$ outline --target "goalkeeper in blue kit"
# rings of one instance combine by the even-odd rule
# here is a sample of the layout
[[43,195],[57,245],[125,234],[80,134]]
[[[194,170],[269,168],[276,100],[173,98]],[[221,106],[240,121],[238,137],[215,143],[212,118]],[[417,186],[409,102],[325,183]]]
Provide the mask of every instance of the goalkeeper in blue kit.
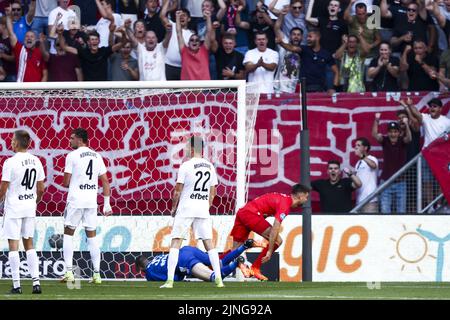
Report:
[[[191,276],[201,280],[215,282],[215,273],[209,267],[211,264],[208,254],[195,247],[189,246],[185,246],[180,249],[177,266],[175,270],[174,281],[183,281],[187,276]],[[167,264],[168,254],[154,256],[150,261],[143,255],[138,256],[135,261],[137,272],[145,271],[147,281],[167,281]],[[257,245],[254,240],[248,239],[243,245],[225,255],[220,261],[221,267],[221,277],[224,278],[232,273],[237,267],[244,268],[249,268],[244,264],[245,259],[240,256],[244,251]]]

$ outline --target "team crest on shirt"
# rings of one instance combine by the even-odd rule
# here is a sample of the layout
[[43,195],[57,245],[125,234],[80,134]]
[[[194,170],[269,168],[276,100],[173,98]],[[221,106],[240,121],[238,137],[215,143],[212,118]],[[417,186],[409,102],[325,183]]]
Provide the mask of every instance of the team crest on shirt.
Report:
[[283,213],[281,214],[280,215],[280,219],[283,220],[285,220],[283,219],[287,216],[285,215],[287,214]]

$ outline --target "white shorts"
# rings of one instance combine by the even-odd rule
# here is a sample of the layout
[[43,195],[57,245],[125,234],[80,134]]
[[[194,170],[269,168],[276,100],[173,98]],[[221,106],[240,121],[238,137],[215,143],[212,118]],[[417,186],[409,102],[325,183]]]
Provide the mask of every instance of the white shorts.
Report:
[[83,226],[87,231],[92,231],[96,230],[97,226],[97,208],[74,208],[67,204],[64,215],[64,225],[76,229],[79,225],[81,221]]
[[10,218],[4,217],[2,231],[3,231],[3,235],[5,239],[15,240],[19,240],[22,238],[28,239],[29,238],[33,238],[35,229],[35,217],[14,218]]
[[211,218],[182,217],[175,216],[172,228],[171,238],[187,239],[186,238],[190,230],[191,224],[194,232],[195,239],[200,239],[204,240],[208,239],[212,239],[212,222]]

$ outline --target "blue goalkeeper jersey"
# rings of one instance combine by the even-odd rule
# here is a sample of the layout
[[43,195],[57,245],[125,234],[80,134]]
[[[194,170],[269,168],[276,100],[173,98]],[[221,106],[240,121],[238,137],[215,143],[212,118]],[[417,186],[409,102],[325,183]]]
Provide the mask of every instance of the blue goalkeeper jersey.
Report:
[[[160,255],[153,258],[151,262],[148,265],[146,269],[146,277],[147,281],[167,281],[167,273],[168,271],[167,266],[168,254],[163,254],[165,255]],[[185,278],[187,270],[184,267],[182,271],[177,264],[174,277],[174,281],[181,281]]]

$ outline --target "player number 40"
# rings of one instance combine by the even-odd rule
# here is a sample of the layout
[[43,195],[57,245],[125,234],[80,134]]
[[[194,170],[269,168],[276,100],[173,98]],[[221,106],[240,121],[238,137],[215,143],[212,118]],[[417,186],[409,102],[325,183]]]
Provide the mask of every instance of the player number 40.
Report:
[[36,169],[26,169],[24,176],[22,180],[21,185],[25,187],[25,189],[29,190],[33,189],[36,179]]

